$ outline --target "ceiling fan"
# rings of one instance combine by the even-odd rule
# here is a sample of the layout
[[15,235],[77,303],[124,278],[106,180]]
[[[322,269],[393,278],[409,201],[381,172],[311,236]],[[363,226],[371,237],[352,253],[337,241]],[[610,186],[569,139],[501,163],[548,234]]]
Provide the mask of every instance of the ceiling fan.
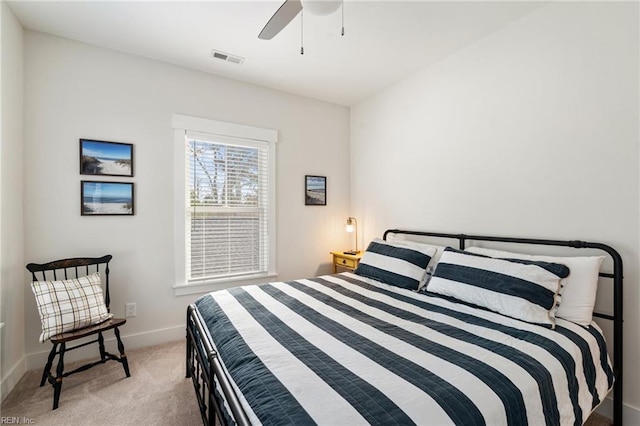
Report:
[[311,14],[325,16],[333,13],[342,6],[343,0],[285,0],[284,2],[269,20],[258,36],[259,39],[270,40],[289,24],[300,12],[305,11]]

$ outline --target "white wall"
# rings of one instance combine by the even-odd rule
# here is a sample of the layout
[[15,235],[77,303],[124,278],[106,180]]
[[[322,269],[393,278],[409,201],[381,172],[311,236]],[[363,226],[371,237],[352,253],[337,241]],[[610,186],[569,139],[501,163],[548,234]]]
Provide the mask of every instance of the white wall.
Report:
[[17,382],[25,370],[25,362],[24,291],[26,286],[24,281],[23,240],[23,159],[22,153],[23,135],[23,28],[4,2],[0,2],[1,12],[1,104],[0,125],[1,129],[0,146],[0,319],[5,325],[0,332],[0,374],[1,382],[0,399],[4,398]]
[[640,293],[638,288],[639,250],[639,172],[638,3],[560,2],[546,5],[437,64],[423,70],[351,108],[351,183],[352,209],[362,222],[366,241],[381,234],[385,229],[396,227],[447,232],[478,233],[511,236],[595,240],[611,244],[621,252],[625,262],[625,403],[640,408],[640,369],[636,366],[640,356]]
[[[122,330],[128,348],[173,338],[182,338],[187,306],[197,295],[174,297],[173,198],[174,176],[172,117],[175,113],[280,130],[277,154],[277,268],[280,281],[331,271],[329,251],[348,244],[343,224],[349,212],[349,156],[341,155],[349,141],[349,112],[347,108],[321,102],[39,33],[25,31],[25,261],[42,261],[70,256],[112,254],[112,312],[122,317],[125,302],[137,302],[137,317],[131,318]],[[134,143],[136,215],[132,217],[80,217],[80,182],[78,138]],[[26,349],[34,369],[48,347],[38,344],[39,324],[35,303],[31,296],[26,298]],[[304,174],[326,175],[328,179],[328,207],[304,207]]]

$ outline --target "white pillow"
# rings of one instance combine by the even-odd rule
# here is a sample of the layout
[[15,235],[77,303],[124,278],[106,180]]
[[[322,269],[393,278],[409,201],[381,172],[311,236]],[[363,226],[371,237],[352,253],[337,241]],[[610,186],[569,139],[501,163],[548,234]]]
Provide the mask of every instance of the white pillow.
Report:
[[379,239],[372,240],[360,261],[354,273],[399,287],[417,291],[419,284],[423,281],[426,274],[426,268],[435,252],[434,248],[421,248],[403,241],[390,242]]
[[592,316],[595,303],[599,271],[605,256],[575,257],[563,257],[539,255],[532,255],[496,250],[478,247],[469,247],[465,251],[500,258],[509,258],[544,261],[564,264],[571,270],[570,275],[562,280],[562,300],[556,313],[556,317],[562,318],[584,326],[589,326],[592,320]]
[[34,293],[42,324],[42,333],[39,340],[43,343],[48,339],[62,333],[86,327],[103,322],[113,316],[105,306],[99,272],[84,277],[62,281],[42,281],[32,282],[31,286]]
[[565,265],[540,261],[499,259],[466,252],[446,247],[436,270],[427,287],[427,291],[447,296],[491,310],[507,316],[531,323],[555,326],[555,314],[560,296],[560,279],[568,275],[570,271]]

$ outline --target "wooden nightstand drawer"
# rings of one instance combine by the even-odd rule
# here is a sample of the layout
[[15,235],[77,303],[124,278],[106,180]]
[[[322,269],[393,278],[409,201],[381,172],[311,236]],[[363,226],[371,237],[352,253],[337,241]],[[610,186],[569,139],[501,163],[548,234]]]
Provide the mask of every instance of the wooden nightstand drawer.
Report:
[[354,254],[346,254],[343,252],[336,252],[330,252],[333,256],[333,267],[334,273],[337,273],[338,268],[354,271],[358,266],[360,260],[362,256],[361,252]]
[[337,259],[336,260],[337,264],[344,266],[348,268],[354,268],[355,270],[356,265],[356,261],[354,260],[343,258],[339,258]]

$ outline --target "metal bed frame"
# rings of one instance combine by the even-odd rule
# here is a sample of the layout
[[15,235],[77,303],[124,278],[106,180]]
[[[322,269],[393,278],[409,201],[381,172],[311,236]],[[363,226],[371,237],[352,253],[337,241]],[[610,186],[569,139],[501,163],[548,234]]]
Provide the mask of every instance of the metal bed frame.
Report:
[[[229,424],[246,425],[250,423],[229,380],[214,348],[206,323],[193,303],[187,308],[186,329],[186,377],[192,379],[204,425],[215,426],[218,419],[218,424],[225,425]],[[613,273],[600,272],[599,276],[613,280],[613,314],[594,312],[593,316],[613,321],[614,334],[613,341],[613,368],[614,376],[613,401],[613,425],[623,425],[623,355],[622,351],[623,345],[623,263],[620,254],[614,249],[606,244],[573,240],[559,240],[503,237],[444,233],[391,229],[384,232],[383,239],[387,239],[388,234],[400,234],[457,240],[459,249],[465,249],[468,241],[477,241],[563,247],[596,249],[606,252],[613,261]]]

